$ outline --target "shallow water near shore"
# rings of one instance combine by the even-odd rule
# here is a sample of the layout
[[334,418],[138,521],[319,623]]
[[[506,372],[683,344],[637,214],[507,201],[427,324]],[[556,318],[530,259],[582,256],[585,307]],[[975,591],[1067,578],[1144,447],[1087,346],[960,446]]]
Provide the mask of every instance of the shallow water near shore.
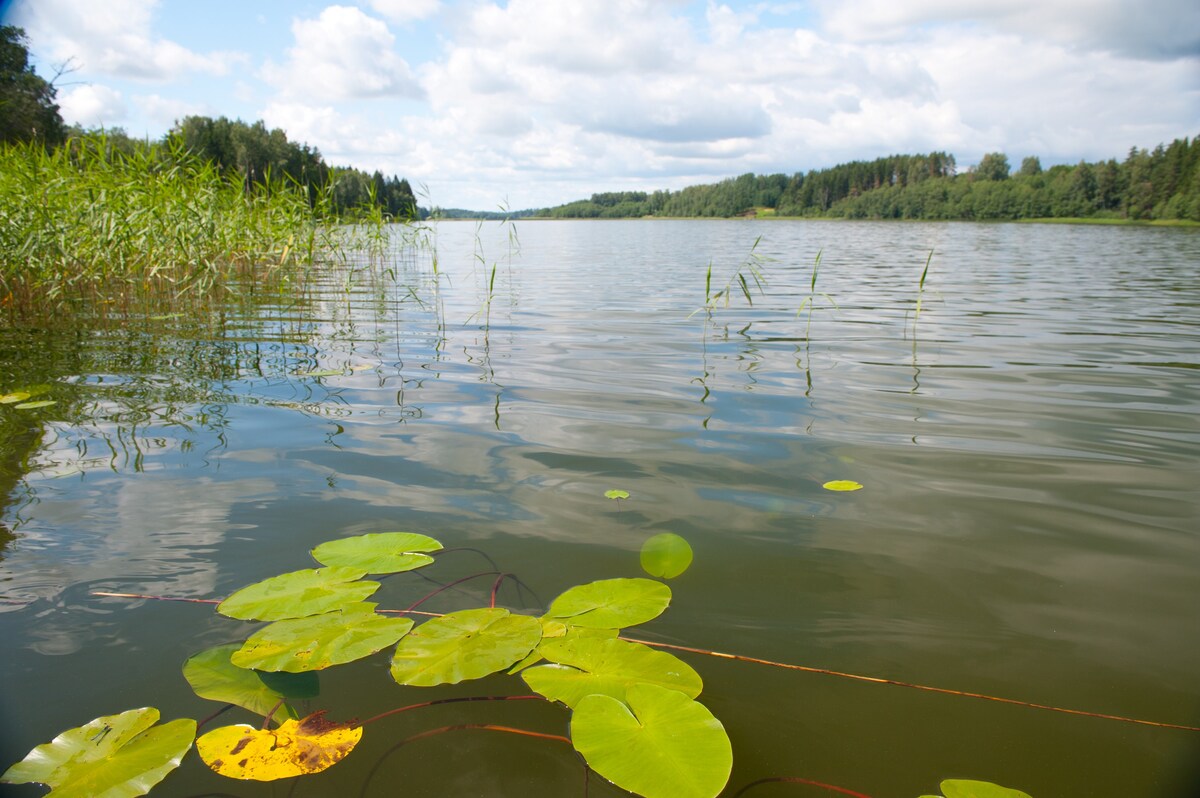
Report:
[[[516,228],[447,221],[430,227],[426,248],[381,265],[332,269],[302,296],[269,295],[194,312],[41,320],[0,329],[0,394],[39,384],[54,405],[27,410],[1,406],[0,487],[7,491],[0,551],[0,767],[67,728],[133,707],[159,706],[164,718],[205,716],[218,707],[191,694],[179,667],[195,651],[244,638],[253,629],[198,604],[96,597],[96,591],[214,599],[268,576],[313,565],[307,551],[326,539],[398,529],[433,535],[451,549],[432,568],[386,581],[379,604],[402,608],[442,583],[494,567],[520,576],[524,588],[503,587],[499,604],[537,613],[567,586],[639,572],[638,549],[649,535],[671,530],[691,542],[696,562],[672,584],[672,607],[631,636],[792,664],[1164,723],[1200,726],[1200,236],[1196,230],[1023,225],[638,220],[615,222],[518,222]],[[706,682],[701,699],[727,727],[735,755],[728,795],[761,778],[796,775],[882,798],[934,793],[941,778],[985,778],[1041,797],[1134,795],[1182,798],[1199,782],[1200,733],[1081,716],[685,653]],[[207,771],[193,754],[160,787],[161,795],[385,795],[584,795],[581,764],[563,744],[463,730],[392,748],[413,733],[459,723],[497,723],[565,734],[568,713],[547,704],[430,707],[374,725],[352,756],[320,776],[268,785],[227,781]],[[394,685],[384,655],[324,674],[313,707],[345,719],[442,696],[527,692],[513,676],[428,691]],[[703,311],[706,268],[718,289],[749,259],[758,259],[767,285]],[[425,606],[442,612],[487,603],[491,578],[461,584]],[[792,783],[754,787],[747,798],[817,794]],[[821,487],[831,479],[856,479],[864,489],[840,494]],[[821,252],[811,324],[803,304]],[[593,776],[589,796],[625,794]],[[918,318],[919,279],[932,250]],[[613,487],[632,494],[618,503],[603,496]]]

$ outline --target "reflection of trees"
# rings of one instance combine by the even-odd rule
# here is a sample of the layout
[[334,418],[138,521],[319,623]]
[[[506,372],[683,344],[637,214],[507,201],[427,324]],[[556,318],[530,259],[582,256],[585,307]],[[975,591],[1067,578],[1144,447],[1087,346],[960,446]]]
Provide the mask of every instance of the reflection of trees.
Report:
[[[82,304],[61,315],[12,315],[0,322],[0,395],[39,386],[38,400],[51,400],[53,405],[27,410],[0,404],[0,515],[14,528],[20,525],[21,508],[39,501],[34,486],[45,479],[95,469],[142,472],[154,456],[196,460],[206,465],[230,446],[232,404],[280,407],[320,418],[344,418],[356,412],[352,391],[337,379],[370,367],[379,377],[378,388],[399,379],[396,402],[401,421],[421,417],[422,412],[405,393],[421,386],[422,379],[403,376],[413,341],[432,347],[439,338],[426,330],[441,319],[417,294],[428,280],[427,262],[400,248],[386,264],[353,260],[315,272],[284,292],[253,285],[235,286],[219,296],[129,296],[117,304]],[[0,552],[14,531],[0,525]]]
[[[317,321],[304,321],[312,302],[302,297],[283,309],[276,294],[236,304],[198,304],[161,315],[102,307],[56,317],[9,319],[9,326],[0,336],[0,394],[43,385],[39,398],[55,402],[50,406],[28,411],[0,405],[0,515],[11,518],[11,509],[38,501],[26,478],[35,473],[53,477],[95,468],[142,471],[146,456],[173,448],[184,455],[197,451],[203,458],[226,447],[227,406],[245,399],[247,377],[261,386],[282,382],[299,360],[315,357],[312,339],[318,334]],[[10,540],[12,531],[0,526],[0,547]]]

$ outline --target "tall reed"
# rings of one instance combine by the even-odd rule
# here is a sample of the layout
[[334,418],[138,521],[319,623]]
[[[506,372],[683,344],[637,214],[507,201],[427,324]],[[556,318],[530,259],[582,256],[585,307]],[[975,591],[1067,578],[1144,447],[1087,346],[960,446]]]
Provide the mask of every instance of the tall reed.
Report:
[[48,151],[38,144],[12,144],[0,148],[0,305],[16,311],[56,307],[80,298],[113,301],[155,291],[176,297],[221,286],[261,282],[282,271],[305,268],[336,248],[343,234],[326,219],[320,195],[313,203],[299,187],[281,182],[247,191],[240,180],[224,178],[213,164],[192,156],[177,145],[148,143],[121,153],[102,133],[74,138],[62,147]]

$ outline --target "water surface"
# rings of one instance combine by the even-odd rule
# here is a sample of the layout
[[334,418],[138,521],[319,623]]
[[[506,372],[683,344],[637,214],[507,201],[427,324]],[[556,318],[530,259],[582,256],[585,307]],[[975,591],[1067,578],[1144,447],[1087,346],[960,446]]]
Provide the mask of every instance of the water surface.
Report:
[[[305,296],[264,296],[196,311],[21,324],[0,331],[0,393],[45,383],[57,405],[30,412],[1,407],[0,487],[8,490],[0,564],[0,765],[18,761],[32,746],[99,715],[152,704],[167,717],[203,717],[216,707],[192,695],[178,669],[188,655],[249,633],[204,605],[94,597],[94,590],[213,599],[272,574],[312,565],[306,551],[331,537],[406,529],[481,551],[529,587],[502,591],[501,604],[535,613],[571,584],[639,573],[638,548],[650,534],[672,530],[691,541],[697,560],[673,585],[673,607],[636,636],[789,663],[1169,723],[1200,726],[1200,235],[1190,230],[1012,225],[709,221],[521,222],[516,228],[440,222],[427,250],[374,269],[334,270]],[[735,751],[730,793],[759,778],[797,775],[881,797],[928,794],[945,777],[992,779],[1036,796],[1185,796],[1200,755],[1200,734],[1076,716],[688,654],[706,682],[702,699],[727,726]],[[192,757],[161,787],[164,795],[392,794],[400,783],[413,795],[582,795],[579,762],[556,744],[466,731],[388,750],[407,735],[453,723],[491,721],[563,734],[568,718],[553,706],[440,707],[379,724],[344,764],[294,786],[233,783],[210,774]],[[319,706],[347,718],[444,695],[524,692],[513,678],[424,692],[395,686],[382,656],[324,676]],[[702,310],[707,267],[715,289],[756,258],[768,280],[765,290]],[[429,575],[447,581],[492,567],[477,551],[447,553]],[[486,603],[492,580],[481,578],[428,604],[438,612]],[[418,576],[388,582],[379,601],[400,608],[433,588]],[[821,252],[814,313],[797,315]],[[753,789],[750,798],[809,794],[793,784]],[[820,487],[827,479],[857,479],[863,491],[835,494]],[[919,278],[931,250],[930,270],[916,319]],[[590,796],[623,794],[593,778]],[[602,496],[610,487],[633,494],[620,504]]]

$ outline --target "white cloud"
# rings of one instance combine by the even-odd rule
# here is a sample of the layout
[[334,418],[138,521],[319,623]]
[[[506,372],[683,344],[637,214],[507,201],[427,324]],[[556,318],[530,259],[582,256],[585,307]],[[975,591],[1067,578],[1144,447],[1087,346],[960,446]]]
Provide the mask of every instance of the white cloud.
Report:
[[260,116],[268,128],[281,128],[287,132],[289,140],[303,142],[319,147],[324,151],[329,144],[338,142],[348,129],[347,121],[333,106],[313,106],[301,103],[281,102],[274,102],[265,107]]
[[1053,3],[1042,0],[906,0],[817,0],[829,31],[848,40],[909,40],[923,26],[959,23],[1018,34],[1024,39],[1038,39],[1084,49],[1106,51],[1128,56],[1155,59],[1200,55],[1200,5],[1192,0],[1059,0]]
[[58,102],[63,120],[70,124],[77,124],[87,128],[103,126],[110,127],[122,125],[126,119],[128,111],[120,92],[102,85],[84,85],[72,89],[59,96]]
[[441,8],[441,0],[369,0],[369,5],[373,10],[392,21],[399,23],[427,19],[435,15]]
[[322,101],[378,97],[422,97],[422,92],[406,61],[395,52],[395,39],[384,22],[367,15],[357,8],[342,6],[329,6],[315,19],[296,19],[292,24],[295,45],[288,50],[288,61],[281,66],[269,61],[263,68],[263,78],[292,98],[312,97]]
[[156,0],[107,0],[101,7],[91,0],[22,0],[13,9],[14,23],[25,27],[31,38],[50,50],[50,57],[58,61],[72,60],[77,66],[95,74],[144,80],[166,81],[190,72],[225,75],[236,65],[245,61],[244,54],[220,51],[203,54],[195,52],[175,42],[154,35],[151,29]]
[[203,103],[196,103],[169,97],[164,97],[158,94],[134,96],[133,102],[144,116],[154,123],[156,127],[169,128],[177,121],[191,115],[220,116],[222,112]]
[[[374,140],[369,117],[327,125],[339,153],[362,166],[377,164],[382,156],[400,174],[476,196],[493,192],[478,208],[528,186],[529,206],[565,201],[611,186],[672,187],[747,172],[797,171],[898,152],[951,151],[965,166],[987,150],[1040,154],[1048,162],[1120,155],[1133,143],[1154,144],[1180,134],[1177,119],[1195,119],[1200,81],[1194,62],[1141,60],[1083,48],[1076,41],[1016,34],[1017,0],[982,0],[967,13],[934,0],[919,0],[898,10],[880,4],[881,22],[839,33],[780,27],[772,7],[709,2],[701,19],[684,17],[685,4],[629,0],[614,2],[512,0],[475,6],[444,41],[440,59],[422,65],[418,74],[429,96],[429,116],[395,118],[384,113],[387,147]],[[873,0],[847,0],[863,13],[874,12]],[[1149,135],[1144,121],[1164,117],[1172,118]],[[831,11],[826,20],[847,25],[852,15]],[[442,204],[466,205],[461,196],[435,199]],[[903,37],[886,35],[889,24],[905,29]],[[937,25],[936,12],[962,24]],[[1170,91],[1145,91],[1165,84]]]
[[[195,72],[213,60],[202,41],[166,42],[152,31],[169,6],[131,0],[115,0],[100,13],[76,0],[24,0],[25,15],[44,7],[42,39],[30,36],[41,57],[52,42],[84,40],[71,31],[87,27],[92,54],[133,32],[148,47],[141,58],[161,75],[189,75],[148,96],[89,67],[72,77],[124,90],[123,101],[148,129],[200,108],[188,91],[203,84],[214,116],[243,101],[294,139],[316,146],[332,162],[407,176],[414,185],[428,182],[436,204],[488,208],[505,196],[519,206],[552,204],[608,189],[675,188],[743,173],[795,172],[894,153],[948,150],[965,166],[987,151],[1040,155],[1045,163],[1123,156],[1130,145],[1151,146],[1200,130],[1200,57],[1170,57],[1171,52],[1199,53],[1200,5],[1182,0],[967,0],[815,0],[814,5],[750,0],[440,0],[349,0],[291,21],[291,42],[255,56],[262,69],[204,81]],[[113,95],[63,94],[78,115],[124,123]],[[287,21],[268,16],[267,24],[286,37]],[[122,58],[140,52],[130,44]]]

